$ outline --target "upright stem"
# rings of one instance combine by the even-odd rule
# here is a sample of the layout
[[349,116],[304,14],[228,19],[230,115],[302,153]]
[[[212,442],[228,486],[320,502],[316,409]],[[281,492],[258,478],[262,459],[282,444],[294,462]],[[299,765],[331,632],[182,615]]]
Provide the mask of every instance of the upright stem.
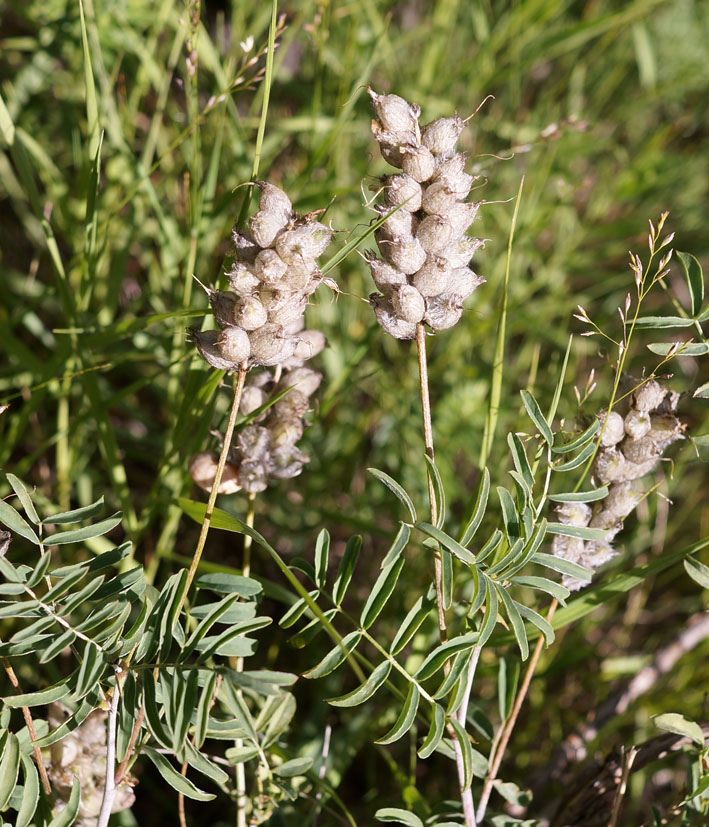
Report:
[[185,600],[196,573],[206,541],[210,527],[211,519],[228,454],[244,387],[248,367],[246,359],[241,365],[234,386],[234,394],[227,427],[215,477],[212,486],[196,549],[189,569],[181,603]]
[[[515,725],[529,688],[544,645],[544,637],[540,634],[534,651],[531,657],[520,688],[517,694],[513,708],[505,724],[491,763],[490,768],[483,787],[477,811],[478,820],[482,822],[494,782]],[[547,622],[551,622],[559,602],[554,598],[546,615]]]
[[[418,357],[424,440],[426,453],[430,459],[434,460],[434,448],[426,352],[425,329],[423,323],[418,323],[416,331],[416,337]],[[447,632],[442,585],[442,564],[440,550],[436,549],[434,553],[434,570],[438,615],[439,633],[442,641],[447,640]],[[427,473],[429,498],[431,517],[431,523],[435,525],[438,518],[437,504],[432,476],[430,468]]]
[[99,815],[95,827],[106,827],[109,821],[116,793],[115,772],[116,736],[119,696],[118,670],[108,715],[107,729],[106,766],[104,793]]

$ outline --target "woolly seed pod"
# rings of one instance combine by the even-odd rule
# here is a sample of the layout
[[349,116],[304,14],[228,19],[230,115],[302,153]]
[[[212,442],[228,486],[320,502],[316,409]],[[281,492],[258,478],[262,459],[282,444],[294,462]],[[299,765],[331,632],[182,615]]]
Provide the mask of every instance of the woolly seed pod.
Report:
[[301,418],[297,418],[291,419],[277,418],[269,421],[269,435],[270,445],[272,449],[276,449],[281,448],[287,445],[291,446],[295,445],[302,436],[304,428]]
[[451,118],[440,118],[425,126],[422,131],[422,142],[435,156],[445,158],[449,157],[455,153],[458,139],[465,125],[462,119],[457,114]]
[[410,145],[401,147],[400,151],[402,159],[401,167],[404,173],[408,175],[419,183],[423,183],[429,180],[434,173],[436,165],[435,158],[428,148],[420,145]]
[[262,248],[266,248],[271,247],[279,233],[285,228],[288,222],[288,217],[279,211],[273,212],[259,211],[252,216],[249,222],[250,231],[256,243]]
[[475,273],[469,267],[460,267],[452,270],[449,278],[447,292],[459,296],[461,300],[467,299],[475,290],[479,285],[485,282],[484,278]]
[[386,239],[403,238],[412,238],[415,227],[415,222],[414,215],[410,212],[403,209],[397,209],[394,213],[384,207],[376,208],[380,215],[385,215],[391,212],[383,223],[376,232]]
[[403,165],[403,156],[401,150],[402,146],[415,142],[415,136],[413,132],[409,133],[396,133],[382,129],[380,125],[377,121],[371,120],[371,130],[379,145],[380,152],[385,161],[395,167],[401,169]]
[[278,282],[284,277],[288,269],[287,265],[274,249],[263,249],[257,256],[254,263],[254,274],[262,281],[271,284]]
[[459,296],[448,293],[426,299],[426,312],[423,320],[435,331],[444,330],[454,326],[461,318],[463,311],[463,305]]
[[268,315],[265,307],[257,297],[253,296],[248,296],[241,299],[236,309],[234,316],[237,325],[246,331],[252,331],[264,325],[268,319]]
[[636,463],[626,460],[624,467],[624,471],[622,479],[625,481],[632,481],[640,479],[653,471],[657,466],[660,460],[659,455],[640,463]]
[[293,211],[292,204],[286,193],[281,190],[277,187],[265,181],[255,182],[261,191],[259,202],[259,209],[264,212],[281,213],[285,216],[290,216]]
[[278,301],[272,301],[268,308],[268,316],[269,322],[282,326],[292,323],[303,316],[307,305],[307,298],[304,294],[295,292],[292,293],[283,291],[282,298]]
[[600,567],[617,555],[614,549],[606,543],[602,542],[589,541],[585,545],[584,553],[582,561],[582,565],[595,569]]
[[265,427],[259,425],[251,424],[241,429],[237,436],[237,446],[243,457],[250,460],[261,460],[264,458],[269,446],[269,430]]
[[554,535],[552,543],[552,553],[556,556],[574,562],[579,562],[584,550],[584,541],[579,538],[562,535]]
[[[216,474],[219,456],[213,452],[199,452],[191,457],[188,464],[188,472],[193,481],[201,488],[206,491],[211,491]],[[237,468],[228,461],[224,468],[220,484],[217,490],[218,494],[232,494],[240,491],[239,473]]]
[[375,293],[370,296],[370,304],[372,307],[377,321],[384,330],[395,338],[405,340],[415,338],[416,332],[416,324],[403,320],[396,315],[391,304],[387,298],[380,294]]
[[217,346],[220,352],[221,356],[231,362],[236,366],[240,365],[243,361],[249,358],[251,351],[249,337],[245,330],[236,326],[231,326],[223,329],[217,341]]
[[238,368],[238,365],[223,356],[217,344],[220,332],[216,330],[202,331],[191,330],[191,337],[203,359],[212,367],[216,369],[230,371]]
[[227,274],[231,290],[238,296],[246,296],[252,294],[255,289],[260,285],[260,281],[255,275],[250,267],[240,262],[236,262]]
[[414,287],[410,285],[402,285],[392,291],[391,299],[394,310],[397,316],[408,322],[417,323],[422,320],[426,309],[425,301],[419,291]]
[[429,185],[424,189],[422,197],[422,209],[428,214],[436,214],[448,217],[449,212],[457,203],[456,196],[446,183],[440,182],[436,182]]
[[410,176],[403,173],[399,175],[390,176],[386,181],[384,192],[385,203],[391,207],[397,207],[401,206],[401,209],[411,212],[416,212],[421,208],[422,198],[422,190],[421,185]]
[[632,512],[645,495],[645,493],[637,484],[635,485],[631,482],[614,483],[610,488],[609,493],[603,502],[603,507],[608,511],[613,513],[617,518],[622,520]]
[[273,406],[274,417],[285,420],[298,419],[303,416],[309,408],[310,403],[307,395],[299,390],[295,388],[291,390]]
[[271,475],[278,479],[287,479],[292,478],[301,473],[303,464],[309,461],[309,457],[293,445],[285,445],[273,450],[270,455],[268,465],[268,470]]
[[586,503],[574,502],[561,504],[557,507],[556,512],[557,520],[562,524],[580,527],[584,527],[588,525],[592,514],[591,509]]
[[453,237],[462,236],[472,224],[476,217],[480,207],[483,202],[469,202],[465,203],[457,203],[447,212],[447,217],[451,224],[453,231]]
[[296,390],[302,393],[309,398],[318,388],[322,380],[322,375],[318,372],[305,367],[301,367],[290,371],[283,377],[282,382],[285,386],[294,385]]
[[444,292],[449,291],[449,284],[452,271],[448,260],[434,254],[430,254],[427,258],[422,268],[413,275],[412,282],[414,286],[422,296],[426,297],[437,296]]
[[650,380],[634,391],[632,395],[632,404],[637,410],[649,412],[659,407],[663,400],[667,392],[656,380]]
[[237,295],[233,292],[212,290],[208,289],[208,297],[216,323],[221,328],[234,324],[237,299]]
[[368,91],[377,117],[385,129],[395,133],[410,132],[416,132],[418,128],[418,118],[420,114],[420,108],[417,104],[412,105],[402,98],[396,95],[379,95],[368,87]]
[[588,527],[606,530],[605,542],[611,542],[618,533],[623,527],[623,523],[614,512],[604,509],[593,515]]
[[435,214],[436,215],[428,215],[421,220],[418,227],[416,237],[421,246],[426,253],[443,253],[446,249],[454,237],[453,228],[447,217]]
[[661,404],[657,407],[656,412],[659,414],[671,414],[676,412],[680,397],[680,393],[674,391],[668,390]]
[[295,227],[282,233],[278,238],[275,246],[278,253],[287,265],[296,260],[308,259],[313,260],[319,257],[327,247],[332,237],[331,231],[320,222],[310,222]]
[[676,440],[683,439],[682,426],[679,420],[675,416],[666,414],[660,415],[652,415],[650,418],[650,429],[646,436],[663,449]]
[[245,416],[247,416],[260,407],[266,402],[267,397],[264,391],[260,388],[253,385],[247,385],[243,390],[240,405],[240,412]]
[[659,457],[661,450],[649,437],[644,437],[636,440],[626,439],[621,446],[623,454],[628,461],[637,464],[641,464]]
[[248,233],[241,233],[235,228],[232,233],[236,257],[239,262],[253,262],[259,251],[259,247]]
[[448,259],[453,269],[465,267],[470,261],[476,251],[484,246],[485,240],[467,236],[461,238],[452,242],[446,246],[440,251],[440,255]]
[[260,493],[267,489],[268,481],[268,470],[265,463],[257,460],[255,461],[247,460],[241,463],[239,471],[241,483],[244,490],[250,493]]
[[288,349],[287,344],[293,340],[283,338],[281,326],[267,324],[252,332],[249,336],[251,347],[251,356],[256,363],[265,366],[270,366],[275,364],[291,355],[295,347],[295,343],[286,355],[282,356]]
[[615,411],[611,411],[610,414],[602,413],[598,417],[601,424],[602,434],[600,443],[602,447],[610,448],[622,440],[625,434],[625,427],[623,419],[621,415]]
[[433,181],[446,183],[453,189],[457,188],[452,184],[458,180],[459,176],[463,175],[465,166],[466,158],[464,154],[459,153],[443,159],[440,158],[436,159],[436,167],[433,176]]
[[595,463],[595,473],[601,483],[607,483],[627,480],[626,471],[626,462],[625,458],[621,452],[614,448],[607,448],[598,454]]
[[632,439],[639,439],[645,436],[650,430],[651,426],[649,413],[637,410],[631,410],[626,416],[624,422],[625,433]]
[[382,253],[396,270],[404,274],[412,274],[418,271],[423,265],[426,259],[426,252],[416,237],[411,239],[397,239],[382,245]]
[[397,286],[402,285],[407,283],[406,275],[397,270],[389,264],[376,258],[372,257],[367,259],[374,282],[377,287],[381,292],[385,293]]

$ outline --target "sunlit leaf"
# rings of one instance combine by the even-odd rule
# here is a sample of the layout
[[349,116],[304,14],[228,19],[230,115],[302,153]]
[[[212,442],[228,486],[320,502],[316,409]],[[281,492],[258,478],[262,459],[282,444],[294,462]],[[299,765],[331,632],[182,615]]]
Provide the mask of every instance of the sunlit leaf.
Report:
[[373,671],[367,680],[360,686],[345,695],[327,700],[331,705],[341,707],[352,707],[362,704],[373,696],[386,680],[391,668],[391,663],[388,661],[382,661]]

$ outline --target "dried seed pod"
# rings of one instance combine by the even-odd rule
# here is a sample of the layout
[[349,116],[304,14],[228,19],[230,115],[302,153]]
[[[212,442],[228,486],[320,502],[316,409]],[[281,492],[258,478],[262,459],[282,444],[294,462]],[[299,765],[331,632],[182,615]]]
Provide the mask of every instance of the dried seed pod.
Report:
[[449,260],[453,269],[464,267],[468,264],[477,250],[484,247],[485,240],[467,236],[463,237],[450,243],[440,251],[441,255]]
[[451,224],[453,229],[453,237],[462,236],[472,224],[476,217],[480,207],[485,202],[469,202],[465,203],[457,203],[447,212],[447,217]]
[[475,273],[469,267],[461,267],[452,270],[449,278],[447,292],[458,296],[463,300],[467,299],[475,290],[479,285],[485,282],[484,278]]
[[322,254],[330,242],[333,233],[326,226],[318,222],[309,222],[297,226],[282,233],[278,238],[275,246],[278,253],[287,264],[304,259],[314,260]]
[[288,217],[279,211],[273,212],[259,211],[252,216],[249,222],[249,225],[252,237],[261,248],[266,248],[271,247],[279,233],[284,230],[288,223]]
[[279,289],[286,289],[292,291],[306,290],[315,281],[318,285],[321,281],[322,275],[316,263],[313,259],[307,259],[297,256],[292,258],[287,267],[287,272],[279,285]]
[[249,460],[263,460],[269,448],[269,429],[260,425],[250,424],[241,429],[236,438],[237,447],[243,457]]
[[296,360],[305,361],[317,355],[325,346],[327,342],[325,336],[321,331],[313,329],[309,330],[301,330],[295,337],[296,345],[293,356]]
[[421,208],[422,198],[422,190],[421,185],[410,176],[402,173],[402,174],[391,176],[386,179],[386,184],[384,190],[384,196],[386,204],[390,207],[396,207],[401,206],[401,209],[411,212],[416,212]]
[[422,131],[422,142],[436,157],[448,158],[455,153],[458,139],[466,124],[457,114],[451,118],[440,118],[425,126]]
[[262,281],[271,284],[280,282],[286,274],[288,267],[275,250],[271,249],[263,249],[257,256],[254,263],[254,274]]
[[307,298],[304,294],[295,292],[287,292],[283,291],[283,297],[281,301],[277,302],[272,302],[269,307],[268,314],[269,322],[282,326],[288,325],[298,319],[302,318],[307,305]]
[[217,346],[222,357],[237,366],[250,357],[251,349],[248,334],[242,328],[235,326],[231,326],[223,329],[217,341]]
[[598,454],[595,463],[595,474],[601,483],[620,482],[629,479],[626,475],[626,461],[624,456],[620,451],[615,448],[607,448]]
[[368,87],[368,91],[377,117],[385,129],[395,133],[412,132],[416,133],[418,126],[418,118],[420,114],[420,108],[417,104],[412,105],[402,98],[396,95],[379,95]]
[[267,402],[267,394],[260,388],[250,384],[243,389],[240,405],[240,412],[245,416],[247,416]]
[[614,483],[610,488],[609,493],[603,502],[604,509],[614,514],[617,518],[622,520],[632,512],[645,495],[644,491],[636,482],[635,486],[632,482]]
[[294,385],[296,389],[307,397],[310,397],[318,388],[322,380],[322,374],[318,372],[305,367],[301,367],[292,370],[286,373],[281,380],[283,384],[287,386]]
[[382,328],[388,333],[398,339],[413,339],[416,335],[416,324],[403,320],[396,315],[390,302],[386,297],[380,294],[375,293],[370,295],[370,304],[372,307],[377,321]]
[[268,467],[265,462],[247,460],[241,463],[239,470],[240,478],[243,489],[250,493],[260,493],[267,489],[268,481]]
[[439,253],[445,256],[445,251],[454,238],[453,228],[447,217],[435,214],[433,215],[428,215],[420,221],[416,234],[416,237],[421,246],[426,253]]
[[192,330],[190,333],[192,341],[194,342],[201,356],[208,364],[216,369],[229,371],[238,370],[239,364],[232,361],[223,356],[217,344],[217,341],[220,335],[220,331],[216,330],[202,331]]
[[575,502],[564,503],[556,507],[556,514],[558,522],[567,525],[582,527],[588,526],[592,514],[591,509],[586,503]]
[[259,210],[265,212],[277,213],[279,212],[286,216],[290,216],[293,211],[292,204],[286,193],[281,190],[277,187],[265,181],[255,182],[261,191],[259,202]]
[[269,458],[268,469],[269,473],[274,477],[278,479],[287,479],[295,477],[301,473],[303,464],[309,461],[309,457],[293,445],[285,445],[272,451]]
[[623,527],[623,523],[614,512],[604,509],[593,515],[588,527],[602,529],[606,531],[605,542],[611,542]]
[[422,210],[428,214],[435,214],[448,217],[449,212],[458,202],[455,194],[448,186],[445,182],[434,182],[426,187],[423,191],[422,200]]
[[[216,475],[219,457],[215,452],[199,452],[191,457],[188,464],[188,472],[193,481],[201,488],[206,491],[211,491]],[[241,489],[238,469],[228,461],[224,468],[220,484],[217,490],[218,494],[232,494],[237,492]]]
[[237,307],[234,317],[237,325],[246,331],[252,331],[264,325],[268,319],[268,315],[266,309],[260,300],[254,296],[248,296],[241,299]]
[[418,271],[423,265],[426,259],[426,252],[416,237],[411,239],[396,239],[382,245],[382,253],[395,269],[404,274],[412,274]]
[[307,395],[299,390],[295,388],[291,390],[273,406],[273,412],[275,417],[283,420],[289,420],[298,419],[309,410],[310,403]]
[[463,311],[463,305],[459,296],[448,293],[445,293],[440,295],[426,299],[426,311],[424,320],[432,330],[437,331],[448,329],[456,324],[461,318]]
[[251,265],[246,265],[240,262],[236,262],[227,274],[229,281],[230,288],[236,295],[241,296],[251,295],[260,284],[260,280],[255,276]]
[[610,414],[603,413],[598,416],[601,426],[601,447],[609,448],[620,442],[625,435],[625,427],[623,418],[617,411],[611,411]]
[[426,305],[424,299],[418,290],[414,287],[410,285],[402,285],[392,291],[391,297],[392,305],[397,316],[408,322],[416,323],[422,320],[426,309]]
[[573,562],[578,562],[583,554],[584,550],[584,541],[579,538],[562,535],[554,535],[552,543],[552,551],[553,555]]
[[[252,359],[258,364],[265,366],[275,365],[282,361],[281,356],[287,349],[287,345],[293,339],[283,338],[282,327],[277,325],[267,324],[249,334]],[[293,341],[290,352],[283,359],[291,355],[296,346]]]
[[667,393],[662,402],[656,409],[656,413],[661,414],[671,414],[676,412],[681,394],[675,391],[668,390]]
[[674,415],[668,414],[663,414],[659,415],[655,414],[650,417],[650,428],[646,436],[650,439],[663,450],[670,444],[675,441],[684,438],[683,433],[683,427],[679,420]]
[[220,328],[235,324],[235,317],[236,305],[238,297],[234,292],[228,291],[207,290],[210,304],[215,320]]
[[287,419],[277,418],[269,421],[269,430],[270,448],[275,449],[295,445],[302,436],[304,428],[303,423],[301,419]]
[[626,460],[624,467],[623,481],[632,481],[640,479],[653,471],[657,466],[660,460],[659,455],[640,463],[636,463]]
[[656,381],[651,379],[635,390],[632,395],[632,404],[637,410],[649,412],[659,407],[668,391]]
[[623,454],[628,461],[637,464],[642,464],[657,457],[661,454],[661,449],[648,437],[644,437],[636,440],[630,439],[625,439],[621,446]]
[[645,436],[649,431],[651,426],[649,413],[632,409],[626,416],[624,422],[625,433],[633,440],[639,439]]
[[415,142],[415,136],[413,132],[407,133],[396,133],[382,129],[380,125],[377,121],[371,120],[371,130],[379,145],[379,148],[383,158],[390,164],[395,167],[401,169],[403,165],[403,156],[401,150],[402,146]]
[[375,284],[380,291],[384,293],[389,291],[393,288],[407,283],[406,275],[397,270],[389,264],[381,260],[374,257],[366,257]]
[[609,544],[602,542],[590,541],[586,543],[582,563],[586,567],[595,569],[599,568],[618,554]]
[[397,209],[393,212],[385,207],[375,208],[380,215],[389,215],[376,232],[386,239],[403,238],[412,238],[415,228],[415,223],[414,215],[410,212],[401,208]]
[[253,262],[259,251],[259,247],[248,233],[241,233],[234,227],[232,234],[235,250],[236,257],[239,262]]
[[449,284],[452,271],[448,259],[430,253],[421,269],[412,276],[412,283],[422,296],[427,297],[439,295],[444,292],[450,292]]
[[466,157],[462,152],[449,157],[436,159],[436,167],[433,176],[433,181],[446,183],[453,189],[457,188],[452,184],[458,180],[460,176],[465,174],[464,172]]
[[428,148],[420,145],[412,144],[401,147],[400,151],[402,158],[401,167],[404,173],[411,177],[419,183],[423,183],[429,180],[434,173],[436,166],[435,158]]

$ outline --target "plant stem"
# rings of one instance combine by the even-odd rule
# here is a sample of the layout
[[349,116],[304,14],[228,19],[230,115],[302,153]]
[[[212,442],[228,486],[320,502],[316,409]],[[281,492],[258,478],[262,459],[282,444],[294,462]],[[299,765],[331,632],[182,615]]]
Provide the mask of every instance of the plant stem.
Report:
[[[426,352],[425,331],[423,323],[418,323],[416,331],[416,341],[417,345],[424,438],[426,455],[433,461],[434,457],[434,448]],[[442,579],[442,565],[440,549],[434,550],[434,569],[439,629],[440,638],[443,642],[447,640],[447,631],[443,596]],[[429,468],[427,474],[431,521],[433,525],[437,525],[438,511],[432,475]]]
[[[468,666],[466,685],[462,702],[457,712],[456,716],[460,724],[465,728],[467,719],[467,710],[471,691],[475,673],[481,652],[481,648],[476,646],[473,650],[470,662]],[[474,802],[471,787],[461,793],[464,814],[466,821],[466,825],[476,826],[476,818]],[[463,787],[464,769],[462,762],[462,754],[458,757],[459,749],[456,749],[456,759],[461,787]]]
[[[517,694],[513,708],[505,724],[487,776],[485,780],[477,811],[477,817],[479,821],[483,819],[494,782],[519,714],[527,693],[544,645],[544,637],[540,634],[534,651],[531,657],[521,686]],[[551,622],[559,602],[553,599],[546,616],[547,621]]]
[[95,827],[107,827],[116,793],[115,774],[115,760],[118,705],[120,697],[118,679],[119,670],[116,670],[116,680],[108,714],[107,731],[106,762],[106,770],[103,799],[99,815]]
[[241,365],[234,384],[234,394],[227,427],[215,477],[212,486],[196,549],[189,569],[181,603],[183,605],[193,581],[206,541],[221,479],[224,471],[243,391],[248,366],[246,359]]

